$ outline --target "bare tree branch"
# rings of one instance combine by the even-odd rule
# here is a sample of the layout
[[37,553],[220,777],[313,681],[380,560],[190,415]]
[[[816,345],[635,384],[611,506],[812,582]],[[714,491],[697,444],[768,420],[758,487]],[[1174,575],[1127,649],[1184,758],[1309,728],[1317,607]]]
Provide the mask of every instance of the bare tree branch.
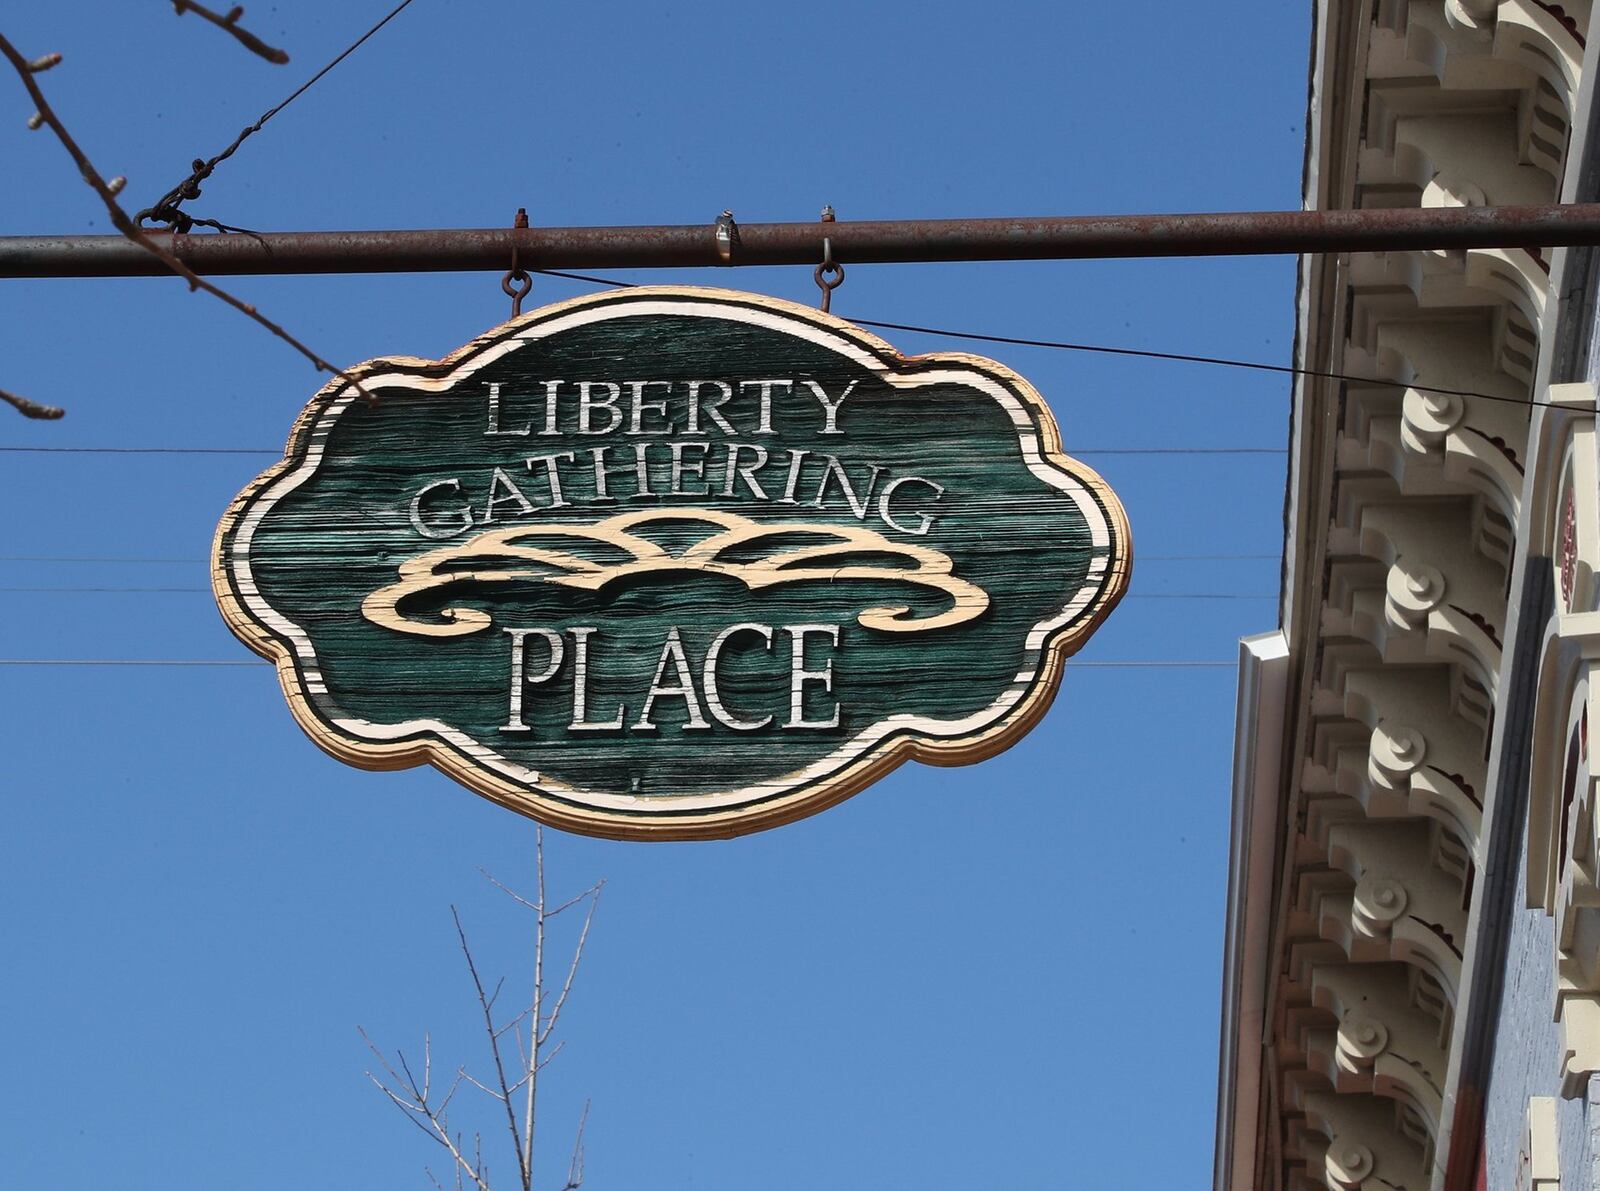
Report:
[[492,1009],[492,999],[487,997],[456,907],[452,906],[451,913],[457,930],[459,942],[474,985],[486,1028],[500,1092],[497,1098],[504,1102],[513,1143],[521,1165],[522,1182],[525,1191],[532,1186],[530,1168],[524,1160],[524,1142],[519,1132],[516,1116],[510,1102],[511,1098],[498,1034],[494,1025]]
[[469,1163],[459,1147],[459,1140],[452,1141],[439,1121],[430,1114],[429,1121],[439,1139],[452,1156],[458,1168],[471,1178],[480,1191],[493,1191],[487,1180],[487,1173],[481,1162],[481,1155],[475,1154],[478,1164],[475,1166]]
[[538,912],[541,908],[536,904],[501,882],[485,869],[480,866],[479,871],[482,876],[497,888],[504,892],[519,904],[528,909]]
[[460,1074],[466,1081],[486,1094],[497,1100],[504,1099],[499,1092],[478,1080],[462,1067]]
[[343,50],[285,99],[265,112],[253,123],[244,128],[226,148],[208,159],[193,159],[189,176],[163,195],[153,206],[136,213],[135,223],[142,224],[148,219],[167,224],[174,231],[184,233],[197,224],[213,227],[220,231],[244,231],[212,220],[193,217],[180,209],[182,203],[200,197],[200,184],[208,179],[218,165],[232,156],[248,138],[261,131],[267,122],[306,92],[411,4],[414,0],[400,0],[399,4],[354,42]]
[[[539,1073],[564,1049],[565,1041],[552,1039],[576,979],[604,881],[599,882],[551,910],[547,895],[542,829],[536,829],[536,897],[527,898],[484,873],[485,878],[534,914],[533,983],[528,1007],[499,1022],[495,1009],[506,983],[503,977],[490,990],[481,974],[457,907],[450,908],[458,940],[473,985],[494,1068],[493,1080],[480,1080],[460,1066],[448,1092],[435,1103],[431,1087],[431,1043],[425,1035],[421,1080],[398,1049],[392,1062],[361,1033],[389,1077],[389,1083],[368,1072],[369,1079],[435,1142],[448,1148],[457,1162],[457,1181],[468,1180],[479,1191],[488,1191],[489,1173],[481,1152],[481,1137],[475,1135],[474,1153],[467,1158],[459,1133],[452,1138],[446,1112],[457,1089],[465,1083],[502,1105],[517,1161],[517,1184],[524,1191],[532,1191]],[[552,998],[546,985],[545,962],[549,918],[586,900],[589,904],[559,991]],[[584,1175],[583,1133],[590,1105],[584,1104],[564,1191],[577,1191]],[[507,1034],[515,1041],[516,1069],[511,1066]],[[438,1191],[443,1189],[437,1178],[428,1171]]]
[[172,0],[175,13],[180,16],[192,12],[227,32],[253,53],[274,64],[282,65],[289,61],[289,55],[283,50],[268,45],[252,34],[239,26],[238,22],[245,12],[242,6],[235,6],[225,14],[219,14],[191,0]]
[[433,1140],[437,1141],[436,1135],[423,1121],[425,1111],[402,1097],[391,1088],[384,1084],[369,1072],[369,1079],[405,1114],[406,1118]]
[[588,910],[576,944],[564,983],[546,1023],[539,1036],[541,1046],[551,1036],[574,983],[583,954],[589,932],[598,904],[599,895],[605,884],[603,879],[583,895],[591,898]]
[[[425,1066],[425,1076],[420,1088],[407,1060],[402,1053],[397,1050],[396,1056],[404,1073],[407,1085],[416,1096],[420,1102],[425,1102],[429,1093],[428,1083],[429,1067]],[[429,1047],[425,1040],[425,1057],[428,1053]]]
[[541,1070],[550,1064],[565,1046],[565,1040],[560,1040],[547,1054],[540,1057],[537,1062],[537,1069]]
[[583,1182],[585,1153],[583,1145],[583,1136],[591,1101],[586,1099],[577,1129],[573,1153],[569,1165],[568,1177],[562,1191],[578,1191]]
[[424,1057],[424,1075],[420,1085],[403,1054],[396,1052],[399,1071],[377,1047],[363,1029],[357,1029],[395,1086],[391,1086],[368,1070],[367,1077],[411,1122],[450,1153],[458,1171],[458,1182],[463,1173],[481,1191],[492,1191],[479,1151],[470,1162],[459,1146],[459,1137],[452,1139],[448,1126],[447,1105],[461,1081],[459,1075],[439,1105],[430,1104],[431,1064],[431,1043],[425,1040]]
[[532,993],[526,1077],[524,1149],[522,1159],[524,1170],[531,1172],[533,1168],[533,1149],[536,1125],[536,1112],[541,1034],[540,1027],[544,989],[544,956],[546,936],[547,904],[542,824],[535,826],[537,897],[535,936],[535,979]]
[[518,1053],[522,1054],[520,1026],[528,1018],[529,1010],[524,1009],[514,1017],[507,1021],[498,1028],[497,1033],[502,1036],[509,1032],[515,1032],[518,1045]]
[[447,1113],[449,1105],[465,1078],[465,1072],[458,1070],[457,1074],[445,1095],[438,1105],[436,1110],[441,1114]]
[[[545,911],[545,919],[553,918],[597,893],[606,883],[602,880],[595,885],[578,893],[556,907]],[[519,904],[531,910],[538,911],[539,907],[535,902],[531,901],[500,881],[486,870],[480,867],[479,872],[492,884],[504,892]]]
[[61,408],[42,404],[4,390],[0,390],[0,399],[16,408],[23,416],[40,420],[56,420],[64,416],[65,410]]
[[[401,1079],[384,1054],[373,1042],[362,1026],[358,1026],[358,1032],[369,1049],[389,1076],[398,1083]],[[370,1071],[366,1073],[370,1079],[377,1080]]]
[[162,262],[172,272],[186,281],[191,291],[201,289],[239,311],[305,357],[320,371],[328,372],[352,385],[370,404],[375,400],[354,375],[333,365],[279,325],[242,300],[196,274],[171,251],[157,243],[130,218],[116,198],[127,180],[119,176],[106,181],[77,143],[47,101],[34,76],[60,63],[60,54],[49,54],[29,62],[4,35],[0,35],[0,51],[18,74],[37,109],[27,122],[34,129],[47,124],[74,162],[86,184],[98,194],[116,228],[124,236]]

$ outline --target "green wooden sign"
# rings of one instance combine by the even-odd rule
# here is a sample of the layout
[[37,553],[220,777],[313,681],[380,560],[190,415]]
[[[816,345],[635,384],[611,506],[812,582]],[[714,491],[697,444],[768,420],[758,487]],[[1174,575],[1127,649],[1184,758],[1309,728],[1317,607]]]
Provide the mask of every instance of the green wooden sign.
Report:
[[441,361],[383,358],[354,369],[372,402],[342,379],[319,391],[297,421],[283,459],[248,486],[226,511],[215,538],[214,589],[227,624],[254,650],[274,660],[295,719],[329,753],[365,768],[398,768],[429,761],[480,793],[556,827],[622,838],[701,838],[745,833],[804,816],[850,795],[908,758],[943,764],[970,763],[1007,747],[1041,717],[1056,691],[1064,664],[1121,597],[1132,559],[1125,513],[1100,477],[1064,455],[1047,405],[1020,377],[992,361],[950,353],[908,358],[843,320],[787,302],[723,290],[658,287],[604,293],[544,308],[502,325]]

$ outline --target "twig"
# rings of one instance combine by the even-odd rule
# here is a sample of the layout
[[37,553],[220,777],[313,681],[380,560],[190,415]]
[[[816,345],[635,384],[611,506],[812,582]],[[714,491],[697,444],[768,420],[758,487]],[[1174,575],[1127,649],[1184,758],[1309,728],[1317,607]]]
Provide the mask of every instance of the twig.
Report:
[[[559,905],[544,912],[546,919],[553,918],[598,892],[605,882],[602,880],[595,885],[580,892]],[[531,910],[538,911],[539,906],[500,881],[485,869],[480,866],[479,871],[489,882],[512,898],[517,903]]]
[[[369,1070],[365,1073],[368,1079],[400,1109],[408,1120],[432,1139],[437,1140],[433,1132],[418,1117],[425,1114],[425,1110],[418,1106],[414,1100],[403,1099],[391,1086],[385,1083]],[[357,1028],[383,1068],[397,1084],[404,1085],[405,1081],[394,1069],[382,1053],[376,1047],[362,1028]]]
[[431,1068],[430,1044],[425,1036],[424,1053],[425,1057],[424,1078],[420,1087],[403,1053],[397,1050],[396,1055],[406,1079],[407,1085],[415,1094],[418,1102],[426,1102],[429,1092],[429,1080]]
[[537,904],[529,900],[501,882],[480,865],[479,871],[489,882],[504,892],[519,904],[526,908],[537,912],[540,908]]
[[572,1158],[569,1164],[568,1178],[562,1191],[578,1191],[584,1179],[584,1159],[583,1136],[591,1101],[586,1099],[577,1130]]
[[[491,1179],[481,1151],[481,1136],[475,1136],[474,1154],[468,1159],[458,1133],[452,1141],[446,1111],[456,1090],[465,1082],[503,1106],[517,1161],[517,1185],[524,1191],[532,1191],[539,1073],[563,1051],[565,1040],[551,1042],[580,967],[604,880],[551,909],[547,894],[542,829],[536,829],[536,897],[523,897],[484,872],[485,878],[534,914],[534,980],[528,1007],[497,1023],[496,1007],[506,982],[502,978],[490,988],[480,972],[457,907],[450,907],[459,943],[473,985],[494,1066],[494,1079],[482,1081],[460,1066],[445,1097],[435,1102],[431,1088],[431,1045],[425,1035],[421,1080],[399,1050],[391,1062],[361,1033],[389,1077],[389,1083],[368,1072],[369,1079],[431,1139],[449,1149],[457,1163],[457,1180],[469,1179],[479,1191],[486,1191]],[[550,918],[588,899],[589,905],[560,989],[551,999],[545,983],[545,952]],[[564,1191],[577,1191],[584,1179],[583,1135],[590,1106],[586,1101],[578,1127]],[[507,1035],[511,1035],[517,1058],[515,1071],[509,1065]],[[437,1191],[443,1191],[440,1181],[428,1170]]]
[[541,1070],[550,1064],[564,1048],[565,1044],[564,1039],[555,1044],[550,1050],[548,1054],[542,1056],[537,1062],[537,1069]]
[[237,23],[244,13],[243,6],[235,6],[225,14],[219,14],[191,0],[172,0],[175,13],[180,16],[192,12],[227,32],[253,53],[272,63],[281,65],[289,62],[289,55],[283,50],[268,45],[254,35],[240,27]]
[[535,940],[535,975],[532,993],[526,1075],[524,1148],[521,1160],[526,1171],[533,1171],[533,1150],[535,1137],[540,1045],[543,1040],[540,1027],[544,992],[544,955],[546,938],[547,904],[542,825],[535,825],[537,898]]
[[191,174],[149,207],[137,213],[135,222],[141,224],[148,218],[167,224],[175,231],[183,233],[197,223],[212,225],[212,221],[195,219],[179,209],[181,203],[201,196],[200,183],[209,178],[217,165],[231,157],[249,137],[259,132],[267,122],[297,99],[411,4],[414,0],[402,0],[399,4],[358,39],[335,57],[285,99],[265,112],[252,124],[243,129],[227,147],[209,159],[194,159],[191,164]]
[[464,1080],[494,1099],[501,1099],[500,1094],[496,1091],[478,1080],[463,1068],[458,1071]]
[[464,1171],[481,1191],[493,1191],[486,1180],[486,1173],[481,1160],[481,1154],[475,1153],[476,1166],[469,1163],[459,1147],[459,1141],[453,1142],[437,1120],[431,1114],[428,1119],[433,1126],[435,1134],[452,1156],[460,1170]]
[[563,986],[539,1038],[540,1045],[547,1040],[553,1032],[560,1014],[574,983],[589,932],[598,904],[598,899],[605,882],[601,880],[589,891],[590,903]]
[[391,1088],[368,1072],[368,1078],[388,1097],[390,1101],[398,1107],[415,1126],[423,1131],[425,1135],[436,1141],[438,1140],[434,1131],[418,1117],[426,1118],[426,1111],[413,1103],[403,1098]]
[[11,405],[25,417],[41,420],[54,420],[62,418],[66,412],[63,408],[45,405],[0,389],[0,399]]
[[520,1054],[521,1040],[520,1027],[522,1022],[527,1019],[530,1011],[525,1009],[499,1027],[496,1032],[502,1036],[508,1032],[516,1031]]
[[76,164],[83,179],[97,194],[106,208],[113,224],[124,236],[155,257],[174,273],[186,281],[191,290],[203,290],[239,311],[301,354],[318,369],[339,377],[351,385],[372,405],[376,400],[356,377],[328,362],[278,324],[260,313],[255,307],[199,276],[170,251],[154,242],[124,211],[116,198],[126,181],[119,176],[109,182],[101,175],[49,105],[33,76],[60,61],[59,55],[51,54],[29,63],[5,36],[0,34],[0,50],[17,72],[37,109],[29,122],[33,127],[47,124]]
[[489,1040],[500,1092],[491,1094],[504,1103],[513,1143],[519,1159],[524,1188],[531,1186],[531,1171],[523,1159],[524,1142],[519,1133],[516,1115],[511,1103],[511,1097],[498,1035],[493,1022],[492,999],[487,996],[456,908],[452,905],[451,910],[460,943],[477,995]]
[[476,1146],[473,1160],[469,1162],[460,1147],[459,1136],[452,1140],[446,1115],[448,1103],[462,1079],[459,1074],[441,1103],[437,1105],[430,1104],[429,1091],[431,1076],[431,1043],[425,1039],[424,1079],[419,1083],[403,1055],[397,1051],[396,1056],[401,1068],[398,1072],[361,1027],[357,1027],[363,1039],[389,1077],[406,1092],[404,1096],[368,1070],[367,1077],[410,1121],[451,1154],[458,1172],[458,1183],[463,1172],[480,1191],[492,1191],[487,1180],[487,1171],[482,1161],[481,1146]]

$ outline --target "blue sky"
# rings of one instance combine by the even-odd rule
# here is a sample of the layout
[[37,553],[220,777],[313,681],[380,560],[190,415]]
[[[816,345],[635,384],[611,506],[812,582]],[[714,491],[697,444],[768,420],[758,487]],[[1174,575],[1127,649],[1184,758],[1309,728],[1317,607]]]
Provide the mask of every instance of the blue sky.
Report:
[[[1023,743],[976,768],[909,767],[820,817],[736,842],[649,846],[550,836],[552,890],[609,880],[542,1110],[540,1177],[557,1188],[586,1097],[589,1188],[1201,1187],[1210,1180],[1234,675],[1228,668],[1069,669],[1055,708]],[[475,1008],[448,914],[458,904],[488,971],[523,973],[528,922],[478,872],[528,885],[534,827],[426,769],[369,775],[326,758],[294,726],[267,667],[0,667],[5,832],[0,833],[0,1016],[11,1025],[0,1108],[0,1185],[59,1188],[421,1187],[438,1155],[369,1086],[358,1027],[411,1054],[430,1030],[438,1063],[480,1063]],[[810,219],[828,202],[846,219],[1293,208],[1299,203],[1308,7],[1056,4],[558,5],[420,0],[217,170],[192,212],[258,230],[505,225],[519,205],[543,225],[711,222],[725,206],[747,221]],[[0,446],[261,447],[262,456],[0,454],[0,658],[247,659],[206,593],[209,537],[226,502],[267,463],[320,378],[242,317],[168,279],[7,282],[0,290],[0,386],[70,409],[53,425],[0,414]],[[993,347],[1052,401],[1067,443],[1113,483],[1131,515],[1136,561],[1130,597],[1081,656],[1101,660],[1232,660],[1237,637],[1274,626],[1284,455],[1094,455],[1123,447],[1283,447],[1289,408],[1285,378],[1188,365]],[[67,55],[42,82],[103,172],[128,175],[130,208],[149,203],[378,18],[385,4],[251,4],[245,23],[294,56],[275,68],[154,2],[15,6],[0,26],[25,52]],[[832,307],[841,316],[1288,363],[1292,347],[1292,258],[1193,261],[853,266]],[[233,287],[336,362],[447,352],[506,317],[498,275],[242,278]],[[105,232],[105,216],[49,134],[26,132],[27,97],[0,81],[0,233]],[[810,268],[621,273],[626,279],[728,285],[814,303]],[[903,352],[972,348],[941,337],[890,333]],[[537,277],[533,300],[557,300],[589,287]]]

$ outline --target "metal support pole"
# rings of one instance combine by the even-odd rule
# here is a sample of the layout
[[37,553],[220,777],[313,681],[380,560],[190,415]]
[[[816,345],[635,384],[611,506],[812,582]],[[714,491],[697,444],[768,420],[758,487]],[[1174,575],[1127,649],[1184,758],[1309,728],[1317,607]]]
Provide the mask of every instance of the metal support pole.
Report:
[[[515,246],[521,266],[532,269],[634,269],[753,265],[815,265],[821,260],[826,236],[836,259],[846,264],[1323,253],[1487,247],[1538,248],[1600,244],[1600,203],[1516,207],[1472,207],[1116,216],[741,224],[731,254],[719,253],[714,224],[677,226],[304,232],[160,235],[195,272],[213,275],[504,270]],[[0,277],[94,277],[159,275],[165,271],[157,260],[121,236],[0,236]]]

